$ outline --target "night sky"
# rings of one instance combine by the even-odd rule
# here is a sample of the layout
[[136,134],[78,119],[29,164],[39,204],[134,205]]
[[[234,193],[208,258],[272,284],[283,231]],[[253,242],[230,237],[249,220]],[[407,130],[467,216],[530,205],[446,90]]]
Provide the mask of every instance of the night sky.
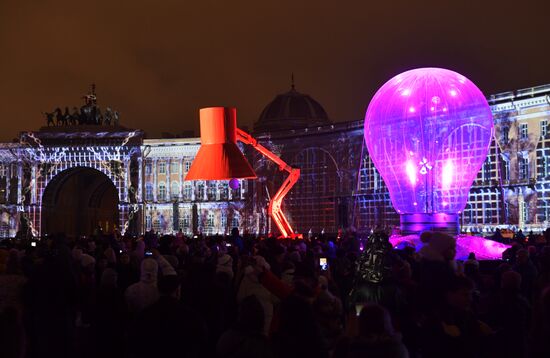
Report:
[[145,130],[150,138],[162,133],[198,129],[198,109],[207,106],[237,106],[239,126],[251,126],[267,103],[290,88],[290,76],[294,71],[297,91],[309,94],[320,102],[334,121],[360,120],[372,95],[384,82],[401,71],[421,66],[437,66],[452,69],[470,78],[487,94],[535,86],[550,83],[550,1],[502,1],[483,0],[397,1],[344,1],[282,0],[272,1],[204,0],[190,1],[44,0],[38,1],[0,0],[0,115],[2,122],[1,140],[8,141],[24,130],[36,130],[45,123],[40,112],[51,111],[56,107],[80,106],[90,83],[96,82],[99,106],[109,106],[121,112],[121,125]]

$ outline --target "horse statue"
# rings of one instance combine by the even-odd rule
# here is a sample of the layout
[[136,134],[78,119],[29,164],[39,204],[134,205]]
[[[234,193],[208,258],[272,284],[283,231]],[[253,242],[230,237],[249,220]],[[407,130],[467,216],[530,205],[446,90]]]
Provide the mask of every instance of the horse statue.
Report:
[[71,120],[71,115],[68,107],[65,107],[65,110],[63,114],[64,123],[65,125],[69,125]]
[[60,108],[56,108],[54,112],[56,116],[56,125],[59,126],[65,125],[67,124],[65,119]]
[[75,107],[73,107],[73,111],[70,117],[69,121],[71,125],[75,125],[80,122],[79,121],[80,115],[78,109]]
[[120,116],[118,111],[114,111],[114,112],[113,119],[114,117],[113,123],[114,121],[114,126],[119,126],[119,118]]
[[99,106],[95,106],[95,117],[94,124],[98,125],[102,125],[103,123],[103,115]]
[[113,118],[113,113],[110,107],[107,107],[104,114],[104,125],[110,125]]
[[54,112],[49,113],[47,112],[43,112],[43,114],[45,117],[47,121],[47,125],[49,128],[50,124],[55,127],[54,118]]
[[80,124],[91,124],[91,116],[92,114],[91,107],[86,105],[81,107],[81,113],[80,117],[81,119]]

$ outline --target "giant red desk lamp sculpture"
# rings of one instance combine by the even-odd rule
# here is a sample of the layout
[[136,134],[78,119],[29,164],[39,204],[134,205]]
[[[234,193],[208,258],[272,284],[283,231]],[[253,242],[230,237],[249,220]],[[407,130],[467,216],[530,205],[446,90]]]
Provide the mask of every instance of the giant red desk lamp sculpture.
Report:
[[299,236],[293,230],[281,209],[282,200],[298,180],[300,176],[300,169],[293,168],[276,155],[260,144],[249,134],[237,128],[236,123],[236,109],[224,107],[212,107],[200,109],[200,120],[201,146],[184,180],[224,180],[236,178],[241,179],[254,179],[258,177],[236,144],[237,140],[250,145],[260,153],[274,162],[279,166],[279,170],[288,172],[289,175],[269,202],[268,213],[275,223],[280,232],[282,237],[288,237],[295,238]]

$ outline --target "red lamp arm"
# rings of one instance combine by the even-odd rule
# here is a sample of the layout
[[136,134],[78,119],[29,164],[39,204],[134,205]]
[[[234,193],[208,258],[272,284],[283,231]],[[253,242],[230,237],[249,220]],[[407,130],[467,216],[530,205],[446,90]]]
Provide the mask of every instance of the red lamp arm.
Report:
[[268,214],[274,221],[282,236],[294,238],[301,236],[294,233],[292,228],[281,209],[282,201],[287,194],[299,179],[300,175],[300,169],[291,167],[279,157],[262,145],[258,143],[258,141],[249,134],[238,128],[236,129],[237,139],[240,141],[251,146],[263,155],[278,165],[280,171],[287,171],[289,175],[274,196],[270,200],[268,208]]

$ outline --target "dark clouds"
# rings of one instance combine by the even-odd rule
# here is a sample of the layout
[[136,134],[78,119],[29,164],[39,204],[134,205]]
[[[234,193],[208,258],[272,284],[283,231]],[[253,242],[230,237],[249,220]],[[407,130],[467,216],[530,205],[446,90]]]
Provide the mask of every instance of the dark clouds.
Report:
[[40,113],[58,106],[79,105],[81,96],[93,81],[97,84],[100,105],[116,107],[122,114],[122,123],[130,127],[143,128],[152,138],[162,131],[179,132],[198,127],[198,108],[211,105],[237,106],[240,125],[250,125],[273,96],[289,88],[291,71],[295,73],[297,89],[313,96],[325,107],[331,118],[338,121],[360,119],[373,92],[385,81],[401,71],[420,66],[438,66],[451,68],[471,78],[486,94],[550,83],[550,50],[547,24],[550,8],[547,1],[383,1],[379,4],[369,1],[322,1],[318,0],[234,1],[219,0],[185,1],[42,0],[38,1],[0,0],[0,116],[3,130],[0,140],[10,140],[20,131],[37,129],[44,123]]

